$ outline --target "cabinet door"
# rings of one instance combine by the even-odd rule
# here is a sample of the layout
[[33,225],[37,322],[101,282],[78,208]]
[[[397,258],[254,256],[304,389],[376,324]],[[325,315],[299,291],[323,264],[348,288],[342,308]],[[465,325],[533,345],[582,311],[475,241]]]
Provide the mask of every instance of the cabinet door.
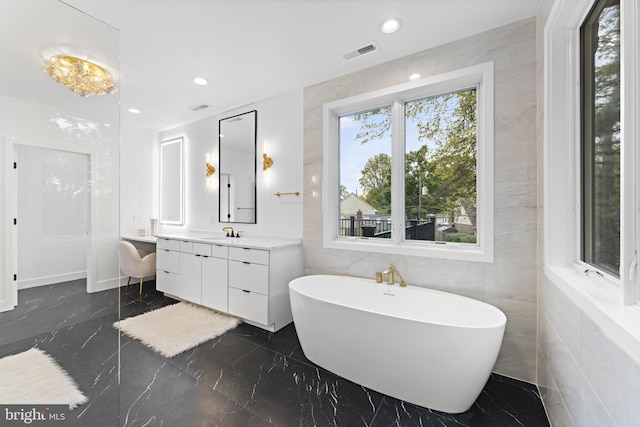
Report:
[[170,272],[163,270],[156,270],[156,288],[157,290],[168,294],[177,296],[177,292],[179,291],[180,275]]
[[180,280],[179,293],[174,294],[185,300],[199,304],[201,303],[201,261],[202,257],[198,255],[185,253],[180,253]]
[[247,290],[260,293],[265,295],[269,295],[269,267],[265,265],[229,260],[229,286],[239,289]]
[[253,292],[233,288],[229,288],[229,313],[240,317],[266,325],[269,323],[268,312],[268,296]]
[[202,257],[202,305],[224,312],[228,312],[228,260],[214,257]]
[[179,265],[179,252],[173,251],[166,249],[158,249],[156,253],[156,269],[178,274],[180,272]]

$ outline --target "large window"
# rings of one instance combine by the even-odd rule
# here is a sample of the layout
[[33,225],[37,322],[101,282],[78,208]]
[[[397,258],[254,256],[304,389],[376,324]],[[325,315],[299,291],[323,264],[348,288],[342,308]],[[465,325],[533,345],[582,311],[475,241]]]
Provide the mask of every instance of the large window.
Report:
[[620,62],[620,0],[601,0],[596,3],[586,19],[580,31],[581,47],[581,67],[582,85],[581,94],[582,116],[581,124],[582,168],[582,236],[581,243],[582,261],[617,278],[620,278],[621,184],[621,104],[620,91],[621,85]]
[[640,4],[635,0],[563,0],[553,12],[545,31],[545,79],[544,190],[545,274],[555,283],[567,291],[582,309],[596,316],[604,313],[620,325],[627,325],[627,313],[613,308],[622,302],[627,305],[636,304],[640,296],[640,283],[638,271],[638,248],[640,244],[640,217],[638,209],[640,197],[640,124],[638,120],[640,109]]
[[491,261],[493,245],[493,88],[492,63],[478,66],[325,105],[325,188],[324,197],[325,219],[325,247]]

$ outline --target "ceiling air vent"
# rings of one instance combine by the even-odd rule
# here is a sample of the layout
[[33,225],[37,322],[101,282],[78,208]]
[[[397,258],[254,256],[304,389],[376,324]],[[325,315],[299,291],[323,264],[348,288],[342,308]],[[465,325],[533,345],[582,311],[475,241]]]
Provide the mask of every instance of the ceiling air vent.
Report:
[[361,47],[343,54],[343,58],[346,60],[349,60],[377,50],[377,45],[373,42],[371,42]]
[[201,105],[197,105],[189,107],[190,110],[194,111],[198,111],[203,110],[209,108],[209,106],[205,104],[199,104]]

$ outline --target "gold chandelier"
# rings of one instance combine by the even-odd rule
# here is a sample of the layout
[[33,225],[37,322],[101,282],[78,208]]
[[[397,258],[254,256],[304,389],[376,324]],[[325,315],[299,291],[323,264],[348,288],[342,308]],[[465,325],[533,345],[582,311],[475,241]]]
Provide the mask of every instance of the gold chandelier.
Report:
[[111,94],[117,90],[117,86],[111,73],[103,67],[89,61],[74,57],[65,55],[55,55],[44,61],[43,66],[43,71],[55,81],[61,83],[74,92],[81,96],[86,97],[92,95],[96,95]]

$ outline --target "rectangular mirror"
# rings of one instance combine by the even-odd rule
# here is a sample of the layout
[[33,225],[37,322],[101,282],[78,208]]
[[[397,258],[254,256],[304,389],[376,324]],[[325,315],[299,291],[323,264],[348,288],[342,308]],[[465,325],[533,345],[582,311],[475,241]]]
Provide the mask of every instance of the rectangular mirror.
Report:
[[219,120],[219,218],[220,222],[251,223],[256,223],[256,150],[257,128],[257,111],[256,110]]
[[160,148],[160,223],[167,225],[184,225],[184,219],[183,176],[183,138],[175,138],[161,143]]

